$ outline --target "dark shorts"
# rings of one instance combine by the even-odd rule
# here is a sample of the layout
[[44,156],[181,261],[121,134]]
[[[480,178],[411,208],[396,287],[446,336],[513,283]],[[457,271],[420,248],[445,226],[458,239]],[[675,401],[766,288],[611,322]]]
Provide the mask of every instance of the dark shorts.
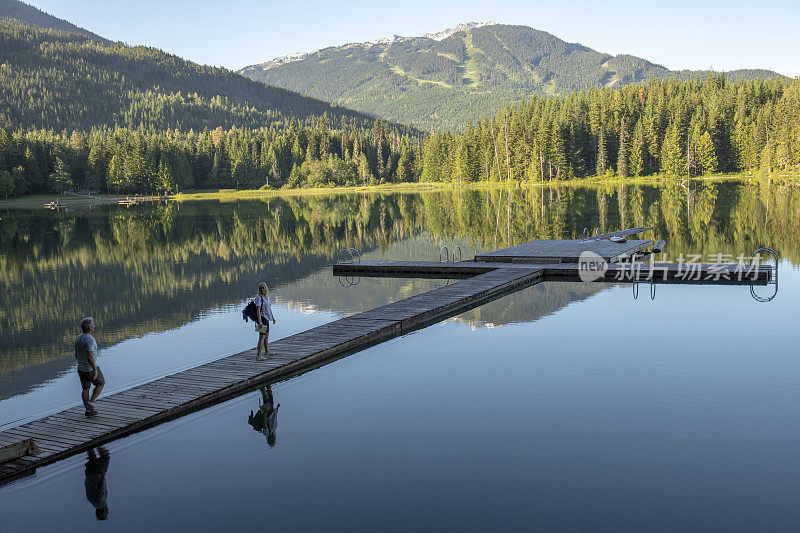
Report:
[[85,371],[78,371],[82,388],[83,389],[89,389],[91,385],[99,386],[105,384],[104,377],[102,371],[98,365],[97,370],[97,378],[93,379],[94,371],[83,372]]
[[[266,327],[266,330],[263,332],[259,331],[260,336],[261,335],[264,335],[269,334],[269,323],[266,318],[263,318],[262,316],[262,325]],[[258,326],[257,322],[256,325],[257,326]]]

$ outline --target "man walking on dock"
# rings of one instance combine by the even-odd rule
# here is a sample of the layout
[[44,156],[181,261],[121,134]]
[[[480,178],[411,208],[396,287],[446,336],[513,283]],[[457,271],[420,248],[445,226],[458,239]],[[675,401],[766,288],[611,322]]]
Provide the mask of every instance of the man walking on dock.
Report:
[[[80,324],[82,332],[75,340],[75,354],[78,364],[78,372],[82,388],[82,399],[85,409],[85,415],[89,417],[94,416],[97,412],[93,404],[102,390],[105,382],[102,372],[96,362],[97,344],[92,334],[95,328],[95,320],[91,317],[85,317]],[[94,390],[90,397],[91,385],[95,386]]]

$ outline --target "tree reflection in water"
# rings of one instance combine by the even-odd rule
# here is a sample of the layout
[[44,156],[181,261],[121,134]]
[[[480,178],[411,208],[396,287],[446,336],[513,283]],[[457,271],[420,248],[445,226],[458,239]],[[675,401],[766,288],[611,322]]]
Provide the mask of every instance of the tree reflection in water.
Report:
[[[355,247],[369,254],[404,259],[430,259],[434,243],[454,238],[477,250],[493,249],[539,238],[580,238],[585,227],[603,232],[631,226],[653,226],[652,237],[666,239],[671,260],[681,254],[747,256],[760,246],[772,247],[795,266],[799,261],[797,234],[800,230],[800,189],[790,185],[762,182],[720,181],[647,185],[569,186],[466,189],[417,193],[312,195],[221,203],[210,201],[135,206],[129,209],[112,206],[63,212],[18,210],[4,213],[0,223],[0,398],[9,396],[13,383],[10,372],[40,364],[48,375],[73,363],[66,349],[73,334],[75,317],[94,315],[101,319],[107,346],[137,335],[179,327],[204,311],[239,302],[236,295],[248,295],[255,279],[277,280],[285,302],[302,301],[318,309],[353,313],[389,297],[390,286],[375,280],[370,298],[349,298],[326,269],[341,248]],[[531,319],[598,292],[602,286],[566,284],[543,292],[528,291],[530,301],[515,300],[513,308],[495,309],[490,304],[471,312],[477,322],[504,323]]]

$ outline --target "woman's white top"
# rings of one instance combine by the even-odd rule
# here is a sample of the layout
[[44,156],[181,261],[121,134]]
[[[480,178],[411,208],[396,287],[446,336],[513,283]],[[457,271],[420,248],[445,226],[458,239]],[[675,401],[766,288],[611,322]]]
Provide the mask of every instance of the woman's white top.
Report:
[[271,307],[271,302],[269,298],[258,295],[254,301],[256,306],[261,308],[261,313],[262,317],[269,321],[274,321],[274,316]]

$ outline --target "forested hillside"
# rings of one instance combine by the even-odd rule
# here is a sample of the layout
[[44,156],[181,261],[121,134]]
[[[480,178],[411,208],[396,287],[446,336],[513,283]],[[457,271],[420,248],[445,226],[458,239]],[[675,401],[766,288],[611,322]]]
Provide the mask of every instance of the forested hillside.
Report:
[[0,125],[8,130],[26,129],[85,130],[95,127],[122,127],[166,130],[176,128],[187,131],[191,129],[244,127],[255,128],[267,127],[288,117],[302,118],[325,115],[332,121],[343,117],[372,122],[371,117],[288,91],[254,82],[225,69],[199,65],[153,48],[97,41],[80,34],[34,28],[14,21],[0,21]]
[[458,133],[441,133],[430,136],[425,143],[421,171],[422,181],[527,180],[559,180],[597,175],[638,176],[661,173],[672,176],[691,176],[710,173],[758,170],[765,173],[800,169],[800,80],[753,80],[727,83],[723,75],[710,75],[705,79],[655,81],[614,90],[590,89],[561,98],[533,97],[514,107],[507,107]]
[[[598,87],[614,88],[651,79],[677,78],[684,80],[703,73],[685,71],[677,72],[630,55],[611,56],[578,44],[568,43],[548,33],[523,26],[493,24],[456,32],[441,41],[429,37],[395,38],[386,42],[351,44],[319,50],[301,60],[283,63],[269,62],[244,68],[240,71],[243,75],[395,121],[427,129],[450,129],[460,127],[469,119],[475,120],[497,111],[503,104],[513,104],[533,95],[566,95],[576,90]],[[728,73],[727,78],[732,81],[757,77],[774,78],[779,74],[762,70],[743,70]]]
[[107,42],[105,39],[85,29],[75,25],[65,20],[55,17],[32,6],[17,0],[0,0],[0,19],[13,19],[24,24],[45,29],[50,29],[81,34],[89,37],[99,42]]
[[86,188],[117,192],[170,192],[194,187],[201,188],[356,185],[393,182],[438,181],[466,183],[482,180],[507,182],[552,181],[598,175],[625,177],[658,174],[682,177],[708,173],[756,170],[766,173],[800,170],[800,80],[757,80],[728,82],[719,74],[705,79],[658,81],[616,89],[590,89],[562,98],[534,97],[455,132],[436,133],[425,138],[409,135],[378,122],[369,128],[346,122],[331,128],[321,119],[301,127],[294,120],[269,129],[246,129],[150,132],[118,128],[68,134],[44,131],[0,133],[0,193],[4,195]]
[[355,121],[343,121],[334,129],[329,128],[325,120],[318,118],[301,126],[292,119],[257,130],[237,128],[181,132],[120,128],[58,133],[43,130],[8,133],[0,128],[0,196],[85,189],[122,193],[158,192],[167,193],[193,188],[243,188],[371,184],[383,181],[414,181],[417,173],[411,163],[418,139],[377,121],[369,130]]

